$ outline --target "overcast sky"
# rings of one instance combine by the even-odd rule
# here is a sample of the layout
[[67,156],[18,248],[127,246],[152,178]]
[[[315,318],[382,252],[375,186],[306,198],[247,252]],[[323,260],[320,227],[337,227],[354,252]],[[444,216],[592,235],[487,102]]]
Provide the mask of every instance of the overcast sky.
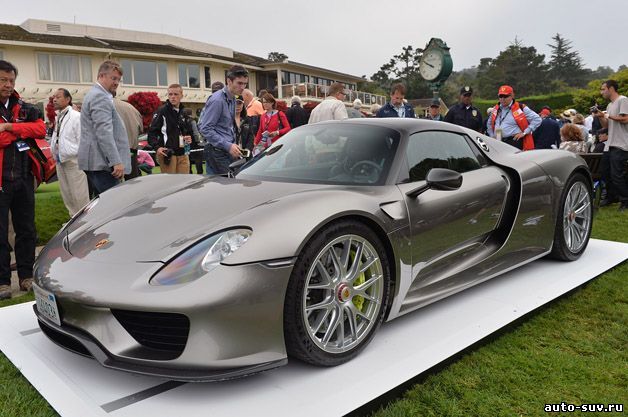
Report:
[[628,52],[624,45],[628,0],[585,1],[581,0],[475,0],[390,1],[378,0],[220,0],[186,0],[182,1],[134,0],[79,1],[75,0],[23,0],[0,18],[1,23],[19,24],[29,18],[33,18],[119,28],[164,33],[214,44],[265,58],[270,50],[284,53],[292,60],[359,76],[370,76],[405,46],[424,47],[431,37],[441,37],[450,46],[455,70],[477,65],[482,57],[495,57],[517,37],[525,46],[533,46],[549,60],[548,44],[557,32],[572,41],[587,67],[609,66],[616,70],[619,65],[628,64]]

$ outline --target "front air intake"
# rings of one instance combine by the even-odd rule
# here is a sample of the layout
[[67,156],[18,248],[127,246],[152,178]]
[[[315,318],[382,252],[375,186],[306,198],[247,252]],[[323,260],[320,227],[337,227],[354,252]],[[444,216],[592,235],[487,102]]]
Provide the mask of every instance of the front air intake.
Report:
[[143,346],[166,353],[169,358],[173,359],[179,356],[183,351],[187,342],[190,326],[189,318],[182,314],[148,312],[112,309],[111,312],[129,334],[139,343]]

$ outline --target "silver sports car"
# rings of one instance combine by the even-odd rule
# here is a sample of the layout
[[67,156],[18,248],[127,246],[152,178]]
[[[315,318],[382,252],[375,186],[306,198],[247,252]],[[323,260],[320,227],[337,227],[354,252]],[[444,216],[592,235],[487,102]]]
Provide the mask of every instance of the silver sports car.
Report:
[[59,345],[94,358],[106,367],[182,380],[218,380],[242,376],[286,364],[288,356],[321,366],[333,366],[350,360],[369,344],[383,321],[393,319],[546,255],[566,261],[576,260],[586,248],[592,227],[591,178],[586,164],[577,154],[556,150],[519,151],[513,147],[455,125],[429,121],[402,119],[353,120],[309,125],[295,129],[230,176],[154,175],[131,180],[99,196],[78,213],[45,247],[36,261],[35,312],[44,333]]

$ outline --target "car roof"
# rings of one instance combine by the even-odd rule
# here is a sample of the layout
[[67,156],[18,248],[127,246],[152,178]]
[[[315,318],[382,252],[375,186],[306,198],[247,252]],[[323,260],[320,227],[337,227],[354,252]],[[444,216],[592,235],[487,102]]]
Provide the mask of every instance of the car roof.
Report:
[[427,130],[445,130],[460,133],[468,133],[467,131],[459,126],[450,123],[434,121],[426,119],[404,118],[355,118],[353,119],[347,119],[339,121],[327,121],[316,123],[319,124],[350,124],[371,125],[391,128],[400,131],[401,133],[410,134],[418,131]]

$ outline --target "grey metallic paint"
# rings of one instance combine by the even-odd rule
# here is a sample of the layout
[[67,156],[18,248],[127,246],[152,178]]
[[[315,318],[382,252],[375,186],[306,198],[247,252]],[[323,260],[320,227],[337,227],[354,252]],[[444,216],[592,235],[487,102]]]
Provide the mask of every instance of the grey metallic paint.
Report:
[[[326,225],[341,218],[361,219],[377,232],[392,259],[393,297],[386,317],[387,321],[542,256],[551,250],[560,196],[568,178],[575,170],[589,174],[583,159],[564,151],[517,152],[515,148],[455,125],[431,121],[378,119],[327,123],[360,123],[392,127],[401,133],[401,144],[384,186],[347,186],[261,181],[242,175],[235,179],[181,175],[155,175],[131,180],[103,194],[93,208],[57,234],[42,251],[35,264],[36,284],[56,295],[64,318],[61,329],[38,315],[40,322],[83,341],[87,348],[105,366],[179,379],[210,380],[239,376],[286,363],[286,352],[283,333],[283,302],[293,263],[307,241]],[[467,136],[471,146],[489,162],[483,169],[464,173],[461,189],[452,191],[429,190],[413,200],[404,194],[420,183],[402,183],[408,172],[403,154],[410,134],[428,130],[443,130]],[[237,227],[248,227],[254,232],[245,245],[226,259],[223,265],[191,283],[169,286],[149,285],[150,278],[170,260],[210,234]],[[135,341],[111,315],[110,308],[186,314],[191,324],[188,343],[179,358],[164,361]],[[106,238],[110,242],[96,250],[96,244]],[[266,265],[275,260],[283,267],[271,268]]]

